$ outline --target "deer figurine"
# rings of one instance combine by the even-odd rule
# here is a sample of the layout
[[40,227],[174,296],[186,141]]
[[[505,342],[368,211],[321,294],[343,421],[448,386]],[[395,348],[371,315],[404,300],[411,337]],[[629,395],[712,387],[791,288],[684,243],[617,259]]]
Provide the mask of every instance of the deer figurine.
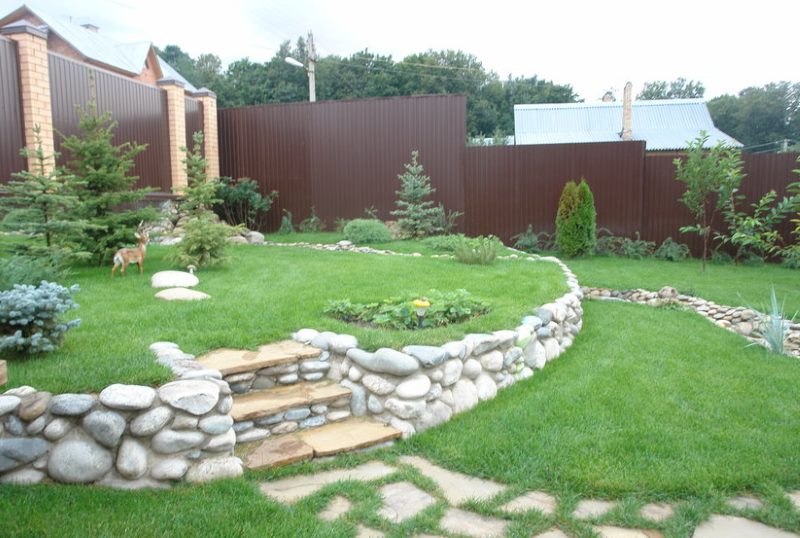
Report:
[[129,264],[136,263],[139,267],[140,274],[143,274],[143,262],[146,252],[146,246],[149,240],[148,232],[141,230],[141,223],[138,231],[134,234],[138,241],[137,247],[133,248],[123,248],[117,251],[113,258],[114,264],[112,268],[111,275],[113,277],[117,268],[121,266],[120,273],[123,277]]

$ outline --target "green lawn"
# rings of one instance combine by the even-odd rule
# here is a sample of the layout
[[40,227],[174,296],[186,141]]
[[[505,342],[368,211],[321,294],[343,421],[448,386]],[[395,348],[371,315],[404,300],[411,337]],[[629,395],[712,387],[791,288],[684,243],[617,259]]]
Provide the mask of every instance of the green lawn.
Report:
[[[108,267],[78,268],[69,282],[77,282],[82,289],[75,297],[80,306],[73,315],[81,318],[83,325],[69,332],[60,350],[36,359],[12,360],[9,365],[9,387],[24,385],[55,392],[100,390],[112,382],[154,384],[169,380],[171,373],[154,362],[147,346],[156,341],[176,341],[185,352],[200,354],[219,347],[251,348],[288,337],[303,326],[356,335],[362,348],[397,347],[412,343],[439,344],[471,332],[481,332],[515,327],[531,308],[550,301],[567,290],[563,275],[556,264],[518,260],[500,261],[489,267],[466,266],[449,259],[440,259],[369,255],[347,252],[321,252],[307,249],[242,245],[231,248],[231,259],[227,264],[197,273],[202,283],[196,288],[213,296],[207,301],[185,303],[154,300],[149,276],[159,270],[174,268],[163,259],[168,247],[150,247],[145,265],[146,271],[143,277],[132,269],[127,277],[110,279]],[[374,302],[406,292],[423,294],[432,289],[444,291],[462,288],[490,304],[492,311],[487,315],[444,328],[417,331],[390,331],[353,326],[322,315],[327,300],[348,298],[356,302]]]
[[[511,521],[510,536],[527,537],[556,525],[574,536],[593,537],[589,524],[574,520],[569,514],[577,501],[590,495],[621,501],[620,507],[601,521],[624,526],[645,525],[635,514],[645,502],[666,501],[676,505],[676,516],[659,526],[667,538],[688,538],[696,525],[714,513],[733,513],[723,502],[733,494],[752,493],[764,500],[766,508],[747,513],[747,517],[800,533],[800,514],[794,511],[782,492],[800,487],[800,455],[796,449],[800,431],[800,362],[772,355],[690,313],[621,303],[585,302],[585,327],[570,350],[532,378],[499,393],[498,397],[445,424],[384,451],[340,457],[321,465],[325,467],[351,465],[377,458],[399,467],[400,473],[376,484],[344,483],[332,485],[288,508],[262,497],[256,488],[261,480],[316,469],[319,464],[301,464],[273,471],[250,472],[242,479],[201,486],[181,486],[165,492],[125,492],[70,486],[0,487],[0,536],[195,536],[354,536],[356,523],[383,530],[389,538],[425,533],[443,534],[435,525],[444,508],[441,502],[402,526],[387,523],[375,514],[381,503],[377,490],[382,482],[406,479],[438,496],[435,486],[415,471],[398,466],[396,456],[408,453],[426,457],[450,469],[490,478],[512,487],[497,501],[468,504],[469,509]],[[501,514],[497,507],[519,493],[534,488],[544,489],[559,498],[560,510],[553,516]],[[347,496],[355,506],[343,520],[333,524],[321,523],[315,516],[336,493]]]

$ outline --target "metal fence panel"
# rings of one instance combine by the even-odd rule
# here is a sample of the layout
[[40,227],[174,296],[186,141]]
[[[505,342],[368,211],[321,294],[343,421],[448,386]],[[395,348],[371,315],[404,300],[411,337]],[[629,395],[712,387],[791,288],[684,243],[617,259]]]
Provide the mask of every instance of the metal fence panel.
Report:
[[19,153],[21,149],[25,144],[20,106],[19,78],[16,43],[0,37],[0,183],[7,183],[11,178],[11,174],[22,170],[26,167],[26,163]]

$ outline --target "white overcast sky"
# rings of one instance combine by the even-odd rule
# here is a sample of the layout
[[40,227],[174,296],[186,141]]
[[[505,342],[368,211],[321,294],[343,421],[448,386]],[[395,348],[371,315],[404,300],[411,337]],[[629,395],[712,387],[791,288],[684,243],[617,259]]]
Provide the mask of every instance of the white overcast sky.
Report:
[[[800,81],[797,34],[800,30],[800,0],[673,0],[668,2],[617,0],[479,1],[395,0],[390,2],[353,0],[193,0],[33,0],[27,3],[58,16],[71,16],[75,22],[92,22],[110,35],[122,41],[150,41],[159,47],[175,43],[194,57],[205,52],[217,53],[225,64],[244,57],[261,62],[271,58],[283,40],[293,41],[313,29],[319,55],[346,55],[365,49],[401,59],[407,54],[428,50],[459,49],[477,56],[486,68],[502,76],[533,76],[571,85],[587,102],[599,99],[608,88],[620,93],[626,81],[633,81],[635,94],[647,80],[671,80],[680,76],[704,82],[707,98],[774,81]],[[0,0],[3,15],[20,6],[22,1]]]

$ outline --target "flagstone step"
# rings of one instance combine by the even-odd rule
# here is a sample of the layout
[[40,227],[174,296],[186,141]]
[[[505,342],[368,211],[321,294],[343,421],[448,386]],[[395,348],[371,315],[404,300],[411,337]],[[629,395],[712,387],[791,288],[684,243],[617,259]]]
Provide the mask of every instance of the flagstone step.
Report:
[[237,423],[278,414],[293,408],[304,407],[331,402],[351,396],[351,390],[333,382],[326,381],[324,382],[305,382],[262,390],[234,396],[234,402],[230,414]]
[[293,341],[287,340],[261,346],[255,351],[231,349],[217,349],[196,359],[205,368],[218,370],[225,376],[239,373],[252,372],[265,368],[294,363],[300,360],[315,358],[320,356],[321,351],[317,348]]
[[331,456],[339,453],[371,447],[399,438],[402,434],[399,430],[368,418],[353,418],[295,433],[268,438],[245,457],[246,465],[250,469],[271,468],[307,460],[317,457]]

